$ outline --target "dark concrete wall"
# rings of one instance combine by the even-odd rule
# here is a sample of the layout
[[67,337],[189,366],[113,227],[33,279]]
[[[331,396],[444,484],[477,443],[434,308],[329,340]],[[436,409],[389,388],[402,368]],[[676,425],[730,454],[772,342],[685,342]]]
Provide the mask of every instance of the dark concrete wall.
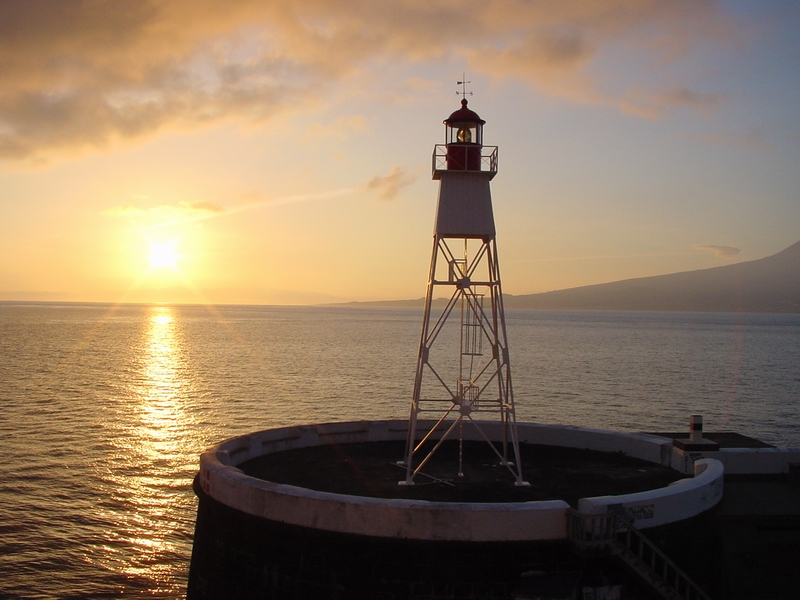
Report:
[[331,533],[286,525],[250,516],[225,506],[205,494],[195,485],[199,501],[187,596],[188,600],[204,600],[230,598],[401,599],[466,598],[511,599],[523,573],[537,569],[569,570],[574,567],[575,558],[566,542],[501,543],[479,543],[425,542],[371,538]]

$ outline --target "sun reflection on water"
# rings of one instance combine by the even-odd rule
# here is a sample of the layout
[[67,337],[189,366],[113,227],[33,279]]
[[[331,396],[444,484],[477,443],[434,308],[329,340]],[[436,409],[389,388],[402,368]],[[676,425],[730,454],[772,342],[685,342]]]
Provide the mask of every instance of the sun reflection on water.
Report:
[[144,377],[139,395],[141,399],[140,414],[141,419],[140,438],[144,443],[142,449],[152,461],[167,457],[175,457],[180,448],[181,427],[185,426],[186,416],[183,410],[182,395],[183,382],[181,359],[178,348],[171,309],[167,307],[154,307],[151,316],[147,333],[147,344],[145,348]]
[[[198,437],[188,405],[193,393],[193,381],[182,344],[176,309],[166,306],[149,307],[139,344],[132,348],[130,378],[122,401],[126,405],[121,413],[113,443],[116,449],[111,466],[105,476],[114,503],[104,516],[113,521],[108,533],[111,543],[105,547],[100,562],[128,580],[149,581],[150,593],[157,595],[179,591],[185,585],[192,538],[185,532],[193,530],[186,518],[194,512],[185,506],[194,500],[189,488],[202,442]],[[115,548],[120,545],[137,548],[136,558],[120,554]],[[187,561],[186,568],[179,570],[182,558]]]

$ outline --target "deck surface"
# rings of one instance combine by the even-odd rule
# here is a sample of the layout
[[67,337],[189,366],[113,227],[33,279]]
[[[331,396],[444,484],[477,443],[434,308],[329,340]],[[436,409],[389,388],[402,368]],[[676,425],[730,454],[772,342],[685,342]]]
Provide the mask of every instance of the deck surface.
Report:
[[575,508],[579,499],[585,497],[626,494],[663,487],[684,476],[671,469],[615,453],[608,453],[552,446],[525,444],[520,445],[524,478],[531,486],[515,486],[514,478],[485,442],[464,442],[463,477],[458,477],[458,446],[456,442],[444,444],[415,479],[414,486],[402,486],[397,483],[405,478],[405,469],[397,465],[404,452],[404,442],[390,441],[321,446],[290,450],[264,456],[241,464],[239,468],[248,475],[273,482],[293,485],[318,491],[379,498],[398,498],[445,502],[516,502],[550,500],[564,500]]

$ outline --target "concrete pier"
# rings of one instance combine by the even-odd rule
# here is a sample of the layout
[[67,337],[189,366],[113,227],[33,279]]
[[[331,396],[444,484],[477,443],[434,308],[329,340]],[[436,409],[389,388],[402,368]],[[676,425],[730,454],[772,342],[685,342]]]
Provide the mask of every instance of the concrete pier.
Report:
[[204,452],[195,488],[200,500],[188,592],[190,600],[225,597],[330,598],[524,598],[521,591],[546,581],[529,577],[531,573],[579,572],[585,584],[594,572],[597,586],[604,585],[600,573],[615,573],[616,584],[638,585],[605,559],[587,560],[574,554],[567,532],[567,511],[597,516],[612,511],[626,516],[636,527],[670,540],[687,526],[704,527],[722,496],[722,464],[699,455],[684,469],[686,458],[668,437],[571,427],[521,423],[519,427],[525,479],[532,485],[517,487],[484,441],[468,439],[462,477],[455,477],[456,445],[444,445],[418,485],[398,486],[403,470],[396,464],[404,449],[405,421],[367,421],[299,426],[258,432],[229,440]]

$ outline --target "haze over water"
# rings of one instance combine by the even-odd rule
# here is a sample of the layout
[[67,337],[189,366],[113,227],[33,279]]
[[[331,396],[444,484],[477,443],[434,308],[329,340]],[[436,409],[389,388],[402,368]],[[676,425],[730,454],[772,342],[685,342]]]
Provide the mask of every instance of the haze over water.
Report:
[[[0,303],[0,540],[0,598],[103,597],[181,597],[185,592],[196,504],[191,487],[201,449],[228,437],[261,429],[292,424],[358,419],[407,418],[421,319],[418,309],[314,307],[222,307]],[[518,419],[635,431],[686,430],[690,413],[704,414],[707,430],[734,430],[782,446],[800,446],[800,315],[525,311],[508,311],[507,318]]]

